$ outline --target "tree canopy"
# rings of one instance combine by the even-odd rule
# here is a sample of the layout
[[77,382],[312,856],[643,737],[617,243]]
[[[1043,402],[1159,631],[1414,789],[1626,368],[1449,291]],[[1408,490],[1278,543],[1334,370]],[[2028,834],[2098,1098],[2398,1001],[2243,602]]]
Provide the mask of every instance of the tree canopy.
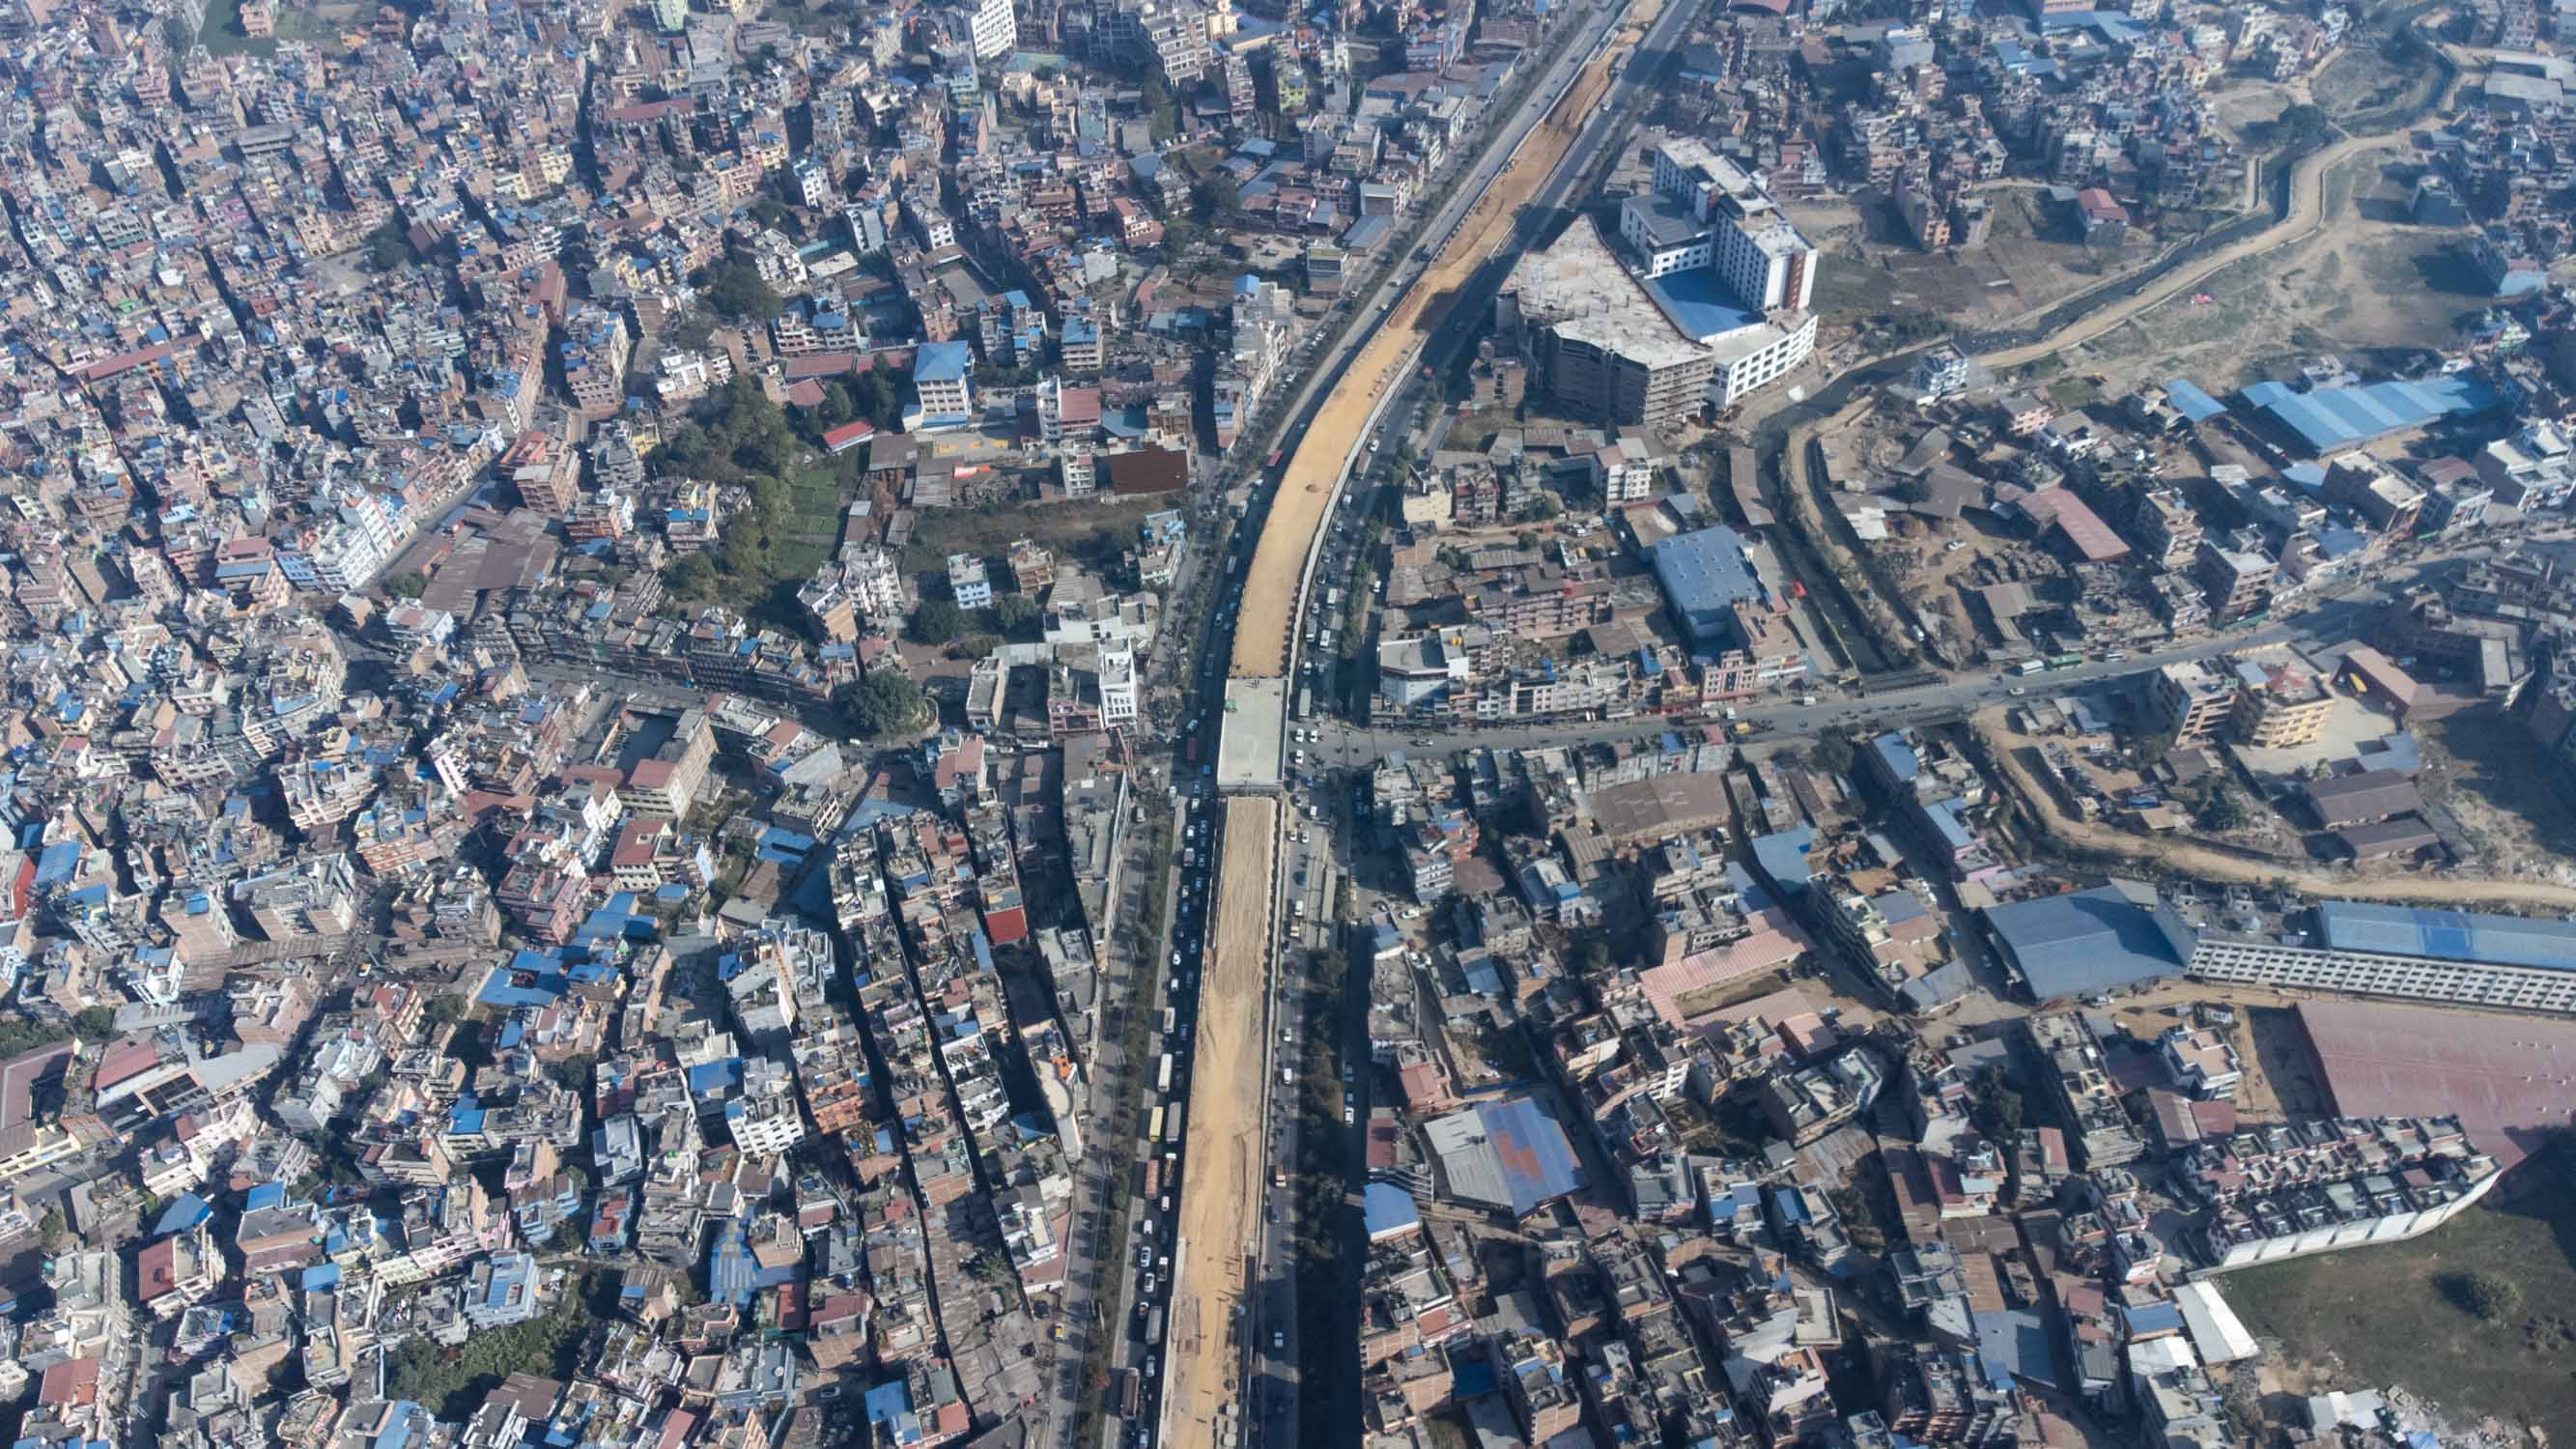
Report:
[[924,600],[917,607],[907,624],[906,635],[917,644],[940,645],[951,642],[963,631],[965,624],[964,612],[953,602],[946,600]]
[[927,696],[918,684],[894,669],[877,669],[842,689],[837,704],[853,731],[872,740],[916,733],[929,725],[933,712]]
[[707,306],[719,316],[730,321],[765,320],[776,315],[782,304],[781,298],[751,265],[728,260],[712,264],[702,273],[701,294]]

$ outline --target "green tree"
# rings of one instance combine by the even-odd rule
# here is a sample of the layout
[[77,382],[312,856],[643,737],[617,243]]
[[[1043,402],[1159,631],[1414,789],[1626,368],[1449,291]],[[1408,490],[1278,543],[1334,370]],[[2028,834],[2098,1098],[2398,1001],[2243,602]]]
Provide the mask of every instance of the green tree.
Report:
[[2521,1285],[2514,1280],[2497,1273],[2470,1271],[2445,1274],[2440,1281],[2441,1290],[2459,1307],[2488,1322],[2501,1322],[2517,1311],[2523,1299]]
[[713,339],[716,320],[702,308],[693,307],[681,313],[668,324],[664,335],[671,346],[685,350],[696,351],[705,349]]
[[2023,1098],[1999,1065],[1989,1064],[1978,1071],[1974,1079],[1975,1098],[1970,1120],[1981,1135],[1991,1141],[2010,1142],[2020,1131],[2024,1114]]
[[49,1248],[59,1244],[68,1236],[67,1224],[60,1210],[48,1207],[38,1220],[37,1228],[41,1239]]
[[578,1093],[586,1093],[590,1090],[592,1073],[595,1065],[594,1058],[587,1054],[574,1054],[554,1064],[553,1073],[559,1083],[568,1090]]
[[779,296],[751,265],[728,259],[711,265],[702,274],[701,295],[707,306],[723,319],[734,322],[764,320],[776,316],[782,304]]
[[1230,171],[1219,168],[1202,178],[1193,191],[1195,219],[1202,221],[1214,220],[1230,225],[1239,219],[1241,211],[1240,185]]
[[901,400],[896,384],[884,370],[871,369],[858,380],[854,397],[857,414],[867,419],[879,430],[891,430],[899,425],[901,418]]
[[1818,736],[1808,751],[1808,762],[1813,768],[1834,774],[1840,774],[1850,770],[1855,760],[1854,746],[1847,735],[1839,731],[1829,731]]
[[879,669],[844,687],[837,702],[841,713],[855,733],[873,740],[917,733],[931,722],[932,712],[926,693],[917,684],[895,669]]
[[425,590],[427,579],[419,571],[404,571],[387,577],[384,582],[385,591],[391,596],[409,599],[419,599]]
[[114,1007],[94,1005],[83,1009],[74,1018],[75,1034],[83,1041],[93,1042],[104,1041],[116,1034]]
[[389,273],[418,260],[417,254],[409,239],[408,233],[397,218],[389,217],[366,235],[364,246],[369,267],[379,273]]
[[964,613],[951,600],[923,600],[915,610],[906,627],[906,636],[917,643],[928,645],[946,644],[958,637],[965,625]]
[[2315,104],[2301,103],[2286,107],[2273,124],[2272,136],[2284,148],[2294,150],[2312,149],[2325,143],[2331,135],[2331,122],[2324,110]]
[[856,405],[848,388],[836,381],[825,385],[822,397],[814,410],[819,429],[827,432],[850,422],[856,415]]
[[2199,813],[2199,823],[2206,829],[2223,832],[2244,828],[2249,822],[2249,814],[2240,792],[2225,784],[2220,784],[2210,792]]
[[1015,639],[1029,639],[1037,636],[1041,613],[1037,604],[1025,596],[1014,594],[997,599],[993,611],[994,621],[1002,633]]
[[721,590],[722,581],[713,562],[704,553],[692,552],[680,559],[665,581],[666,589],[672,597],[684,602],[712,602]]

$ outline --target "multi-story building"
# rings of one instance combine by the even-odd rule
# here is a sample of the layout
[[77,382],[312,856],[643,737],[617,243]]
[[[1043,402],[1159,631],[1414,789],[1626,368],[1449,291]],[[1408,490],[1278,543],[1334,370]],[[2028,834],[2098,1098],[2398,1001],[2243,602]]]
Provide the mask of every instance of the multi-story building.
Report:
[[2182,660],[2160,666],[2150,680],[2150,698],[2155,702],[2157,714],[2179,744],[2196,743],[2210,739],[2235,708],[2235,697],[2226,679],[2210,666],[2198,660]]
[[951,554],[947,561],[948,579],[955,603],[962,609],[978,609],[991,606],[994,596],[988,569],[983,559],[973,554]]
[[2194,566],[2195,577],[2207,594],[2214,622],[2226,623],[2255,614],[2265,608],[2277,566],[2258,534],[2248,529],[2202,538]]
[[2316,742],[2334,712],[2335,696],[2322,679],[2294,665],[2240,657],[2232,662],[2239,683],[2230,716],[2235,735],[2246,743],[2264,748],[2291,748]]
[[2309,929],[2296,932],[2243,933],[2203,927],[2187,969],[2199,979],[2286,988],[2382,995],[2500,1009],[2558,1012],[2576,1011],[2576,925],[2482,913],[2445,912],[2351,901],[2326,901],[2314,908]]

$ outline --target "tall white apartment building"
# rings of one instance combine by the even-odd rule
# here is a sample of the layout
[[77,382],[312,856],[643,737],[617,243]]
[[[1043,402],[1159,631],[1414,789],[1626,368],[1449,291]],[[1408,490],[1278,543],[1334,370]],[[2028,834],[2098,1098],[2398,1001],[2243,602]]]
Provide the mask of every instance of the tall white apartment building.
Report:
[[1017,29],[1012,0],[973,0],[970,18],[971,41],[974,56],[979,61],[989,61],[1009,54],[1017,45]]

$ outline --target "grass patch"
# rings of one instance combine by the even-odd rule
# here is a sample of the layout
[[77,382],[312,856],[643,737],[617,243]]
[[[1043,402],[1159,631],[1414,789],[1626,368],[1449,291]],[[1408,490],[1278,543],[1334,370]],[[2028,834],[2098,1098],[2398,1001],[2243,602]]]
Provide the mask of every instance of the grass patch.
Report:
[[[2293,1363],[2316,1364],[2332,1353],[2343,1366],[2332,1387],[2383,1388],[2395,1383],[2433,1401],[2457,1424],[2488,1414],[2544,1427],[2554,1442],[2576,1435],[2576,1379],[2567,1371],[2576,1342],[2576,1186],[2565,1169],[2576,1153],[2560,1148],[2515,1170],[2538,1178],[2504,1184],[2517,1195],[2504,1205],[2492,1197],[2448,1225],[2409,1243],[2355,1249],[2229,1273],[2222,1281],[2229,1302],[2257,1337],[2277,1340]],[[2456,1300],[2455,1279],[2473,1273],[2510,1281],[2521,1289],[2518,1309],[2490,1322]]]
[[1029,501],[993,508],[941,508],[920,511],[901,563],[907,571],[918,573],[944,569],[948,555],[963,552],[990,559],[1003,558],[1012,542],[1026,537],[1051,551],[1060,564],[1069,558],[1098,573],[1112,570],[1125,550],[1137,542],[1142,521],[1148,514],[1184,506],[1178,493],[1130,500],[1045,504]]
[[208,0],[203,9],[204,24],[197,38],[216,57],[246,54],[273,58],[281,40],[299,40],[327,53],[341,52],[340,30],[312,10],[288,2],[278,5],[272,38],[252,38],[243,27],[240,16],[241,0]]
[[2045,389],[2049,398],[2060,410],[2072,410],[2099,401],[2102,395],[2100,388],[2088,378],[2069,376],[2053,382]]
[[1816,288],[1819,314],[1830,321],[1869,315],[1887,310],[1897,289],[1897,279],[1881,267],[1837,253],[1825,253],[1820,264]]

